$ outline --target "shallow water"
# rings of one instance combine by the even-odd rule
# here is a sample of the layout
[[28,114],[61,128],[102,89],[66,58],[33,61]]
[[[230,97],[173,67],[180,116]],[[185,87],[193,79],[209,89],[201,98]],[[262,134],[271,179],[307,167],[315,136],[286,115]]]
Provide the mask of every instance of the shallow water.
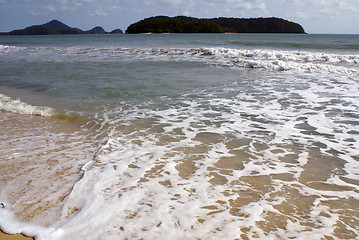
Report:
[[189,239],[353,239],[358,237],[359,215],[359,114],[358,50],[351,44],[358,37],[354,35],[308,35],[304,36],[282,35],[187,35],[91,36],[0,38],[1,66],[0,82],[1,98],[1,177],[0,200],[7,206],[0,210],[0,226],[10,232],[22,231],[42,239]]

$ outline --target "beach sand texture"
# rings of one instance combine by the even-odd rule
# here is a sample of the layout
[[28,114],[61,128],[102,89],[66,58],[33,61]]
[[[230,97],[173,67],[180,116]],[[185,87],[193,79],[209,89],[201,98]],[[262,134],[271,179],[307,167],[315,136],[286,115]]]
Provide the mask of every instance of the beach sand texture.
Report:
[[4,233],[5,232],[0,231],[0,240],[31,240],[31,239],[33,240],[34,238],[23,236],[25,235],[20,234],[16,234],[12,235]]
[[[39,116],[28,116],[25,119],[22,115],[5,112],[1,112],[0,120],[3,124],[0,129],[0,153],[1,157],[0,168],[0,188],[10,198],[3,197],[1,204],[3,208],[11,208],[19,219],[20,221],[29,222],[40,222],[42,225],[47,226],[58,219],[56,217],[62,206],[62,201],[73,185],[81,176],[81,168],[91,157],[93,143],[88,143],[84,136],[77,135],[78,131],[78,125],[71,121],[54,118],[46,118]],[[20,233],[13,235],[5,233],[7,229],[2,229],[0,236],[0,240],[13,239],[35,239],[30,237],[26,237]],[[53,198],[51,194],[55,192],[62,192],[61,197]],[[48,174],[47,168],[56,168],[53,174]],[[46,197],[40,196],[39,192],[46,192]],[[21,204],[17,204],[15,199],[22,199]],[[33,206],[31,202],[37,202],[39,206]],[[57,184],[47,185],[50,180]],[[69,159],[73,159],[75,162],[68,163]],[[32,176],[29,181],[29,175]],[[30,199],[26,202],[24,199]]]

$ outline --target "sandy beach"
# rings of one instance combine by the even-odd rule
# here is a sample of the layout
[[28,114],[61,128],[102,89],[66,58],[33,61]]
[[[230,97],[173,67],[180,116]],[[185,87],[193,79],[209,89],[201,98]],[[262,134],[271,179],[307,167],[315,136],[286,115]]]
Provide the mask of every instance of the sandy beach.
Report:
[[36,239],[52,240],[83,239],[291,239],[359,239],[359,184],[358,180],[359,158],[359,64],[359,35],[331,35],[219,34],[215,35],[187,34],[153,34],[149,35],[99,36],[24,36],[20,38],[4,37],[0,47],[0,92],[0,228],[9,233],[23,233]]
[[7,234],[1,231],[0,232],[0,239],[3,240],[31,240],[31,239],[33,240],[34,238],[23,236],[25,235],[19,234]]
[[[86,144],[86,140],[84,136],[78,134],[78,124],[72,121],[36,116],[16,114],[5,112],[0,112],[0,120],[2,123],[0,130],[0,137],[1,141],[0,146],[1,159],[0,164],[0,186],[5,207],[12,210],[20,221],[36,223],[43,226],[47,226],[57,219],[62,205],[62,201],[73,185],[80,177],[80,169],[90,158],[93,151],[92,143]],[[33,239],[20,234],[11,235],[1,232],[0,236],[0,240],[9,239]],[[51,197],[56,193],[62,192],[62,196],[55,198]],[[39,197],[39,192],[46,192],[46,197]],[[51,174],[48,174],[49,169],[54,169],[58,169]],[[76,161],[69,166],[69,160]],[[53,181],[52,185],[48,186],[48,181]],[[34,201],[39,205],[33,206]],[[15,175],[15,168],[19,170]]]

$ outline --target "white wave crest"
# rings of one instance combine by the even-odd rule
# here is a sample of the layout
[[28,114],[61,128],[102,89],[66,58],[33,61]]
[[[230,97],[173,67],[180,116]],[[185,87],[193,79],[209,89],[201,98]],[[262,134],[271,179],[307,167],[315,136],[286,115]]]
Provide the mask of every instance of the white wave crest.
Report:
[[342,55],[323,53],[295,51],[273,50],[265,50],[259,49],[253,50],[218,48],[211,48],[209,49],[204,49],[202,55],[211,56],[215,58],[219,64],[232,67],[257,68],[279,71],[292,71],[326,73],[333,73],[349,75],[359,74],[358,64],[359,62],[359,56],[353,55]]
[[55,61],[83,60],[88,61],[111,61],[140,59],[144,59],[165,61],[169,60],[173,61],[198,61],[210,64],[224,67],[245,68],[252,68],[276,71],[302,72],[309,73],[332,73],[344,75],[359,75],[359,55],[353,54],[328,53],[324,52],[299,51],[264,49],[238,49],[221,47],[211,48],[129,48],[107,47],[98,48],[94,47],[33,47],[27,48],[23,47],[0,45],[0,52],[7,53],[12,52],[17,56],[16,52],[22,50],[21,56],[29,54],[29,57],[33,57]]
[[[106,54],[111,55],[115,59],[120,53],[120,57],[157,60],[179,60],[200,61],[219,66],[239,68],[252,68],[265,69],[275,71],[286,71],[312,73],[332,73],[346,75],[359,75],[359,55],[348,55],[319,52],[294,51],[263,49],[243,49],[221,48],[196,48],[186,49],[172,48],[168,49],[162,48],[152,49],[130,48],[119,48],[111,50],[107,49]],[[105,52],[102,48],[100,52]]]
[[25,48],[13,46],[3,45],[0,44],[0,52],[2,52],[11,51],[24,49]]
[[54,116],[55,112],[53,108],[41,106],[34,106],[20,101],[20,99],[14,99],[8,96],[1,94],[0,95],[0,110],[2,110],[14,113],[24,114],[40,116]]

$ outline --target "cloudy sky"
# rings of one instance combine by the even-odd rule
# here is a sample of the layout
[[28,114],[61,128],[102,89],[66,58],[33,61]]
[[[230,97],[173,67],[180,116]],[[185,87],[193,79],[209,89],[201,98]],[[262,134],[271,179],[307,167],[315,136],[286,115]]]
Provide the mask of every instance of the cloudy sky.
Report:
[[70,26],[88,30],[98,25],[102,26],[107,32],[117,28],[124,30],[132,23],[148,17],[160,15],[173,16],[182,15],[202,18],[221,17],[236,17],[240,18],[259,17],[278,17],[299,23],[303,26],[307,33],[350,33],[359,34],[359,0],[0,0],[0,32],[5,32],[16,29],[21,29],[31,25],[42,24],[55,19],[59,20]]

